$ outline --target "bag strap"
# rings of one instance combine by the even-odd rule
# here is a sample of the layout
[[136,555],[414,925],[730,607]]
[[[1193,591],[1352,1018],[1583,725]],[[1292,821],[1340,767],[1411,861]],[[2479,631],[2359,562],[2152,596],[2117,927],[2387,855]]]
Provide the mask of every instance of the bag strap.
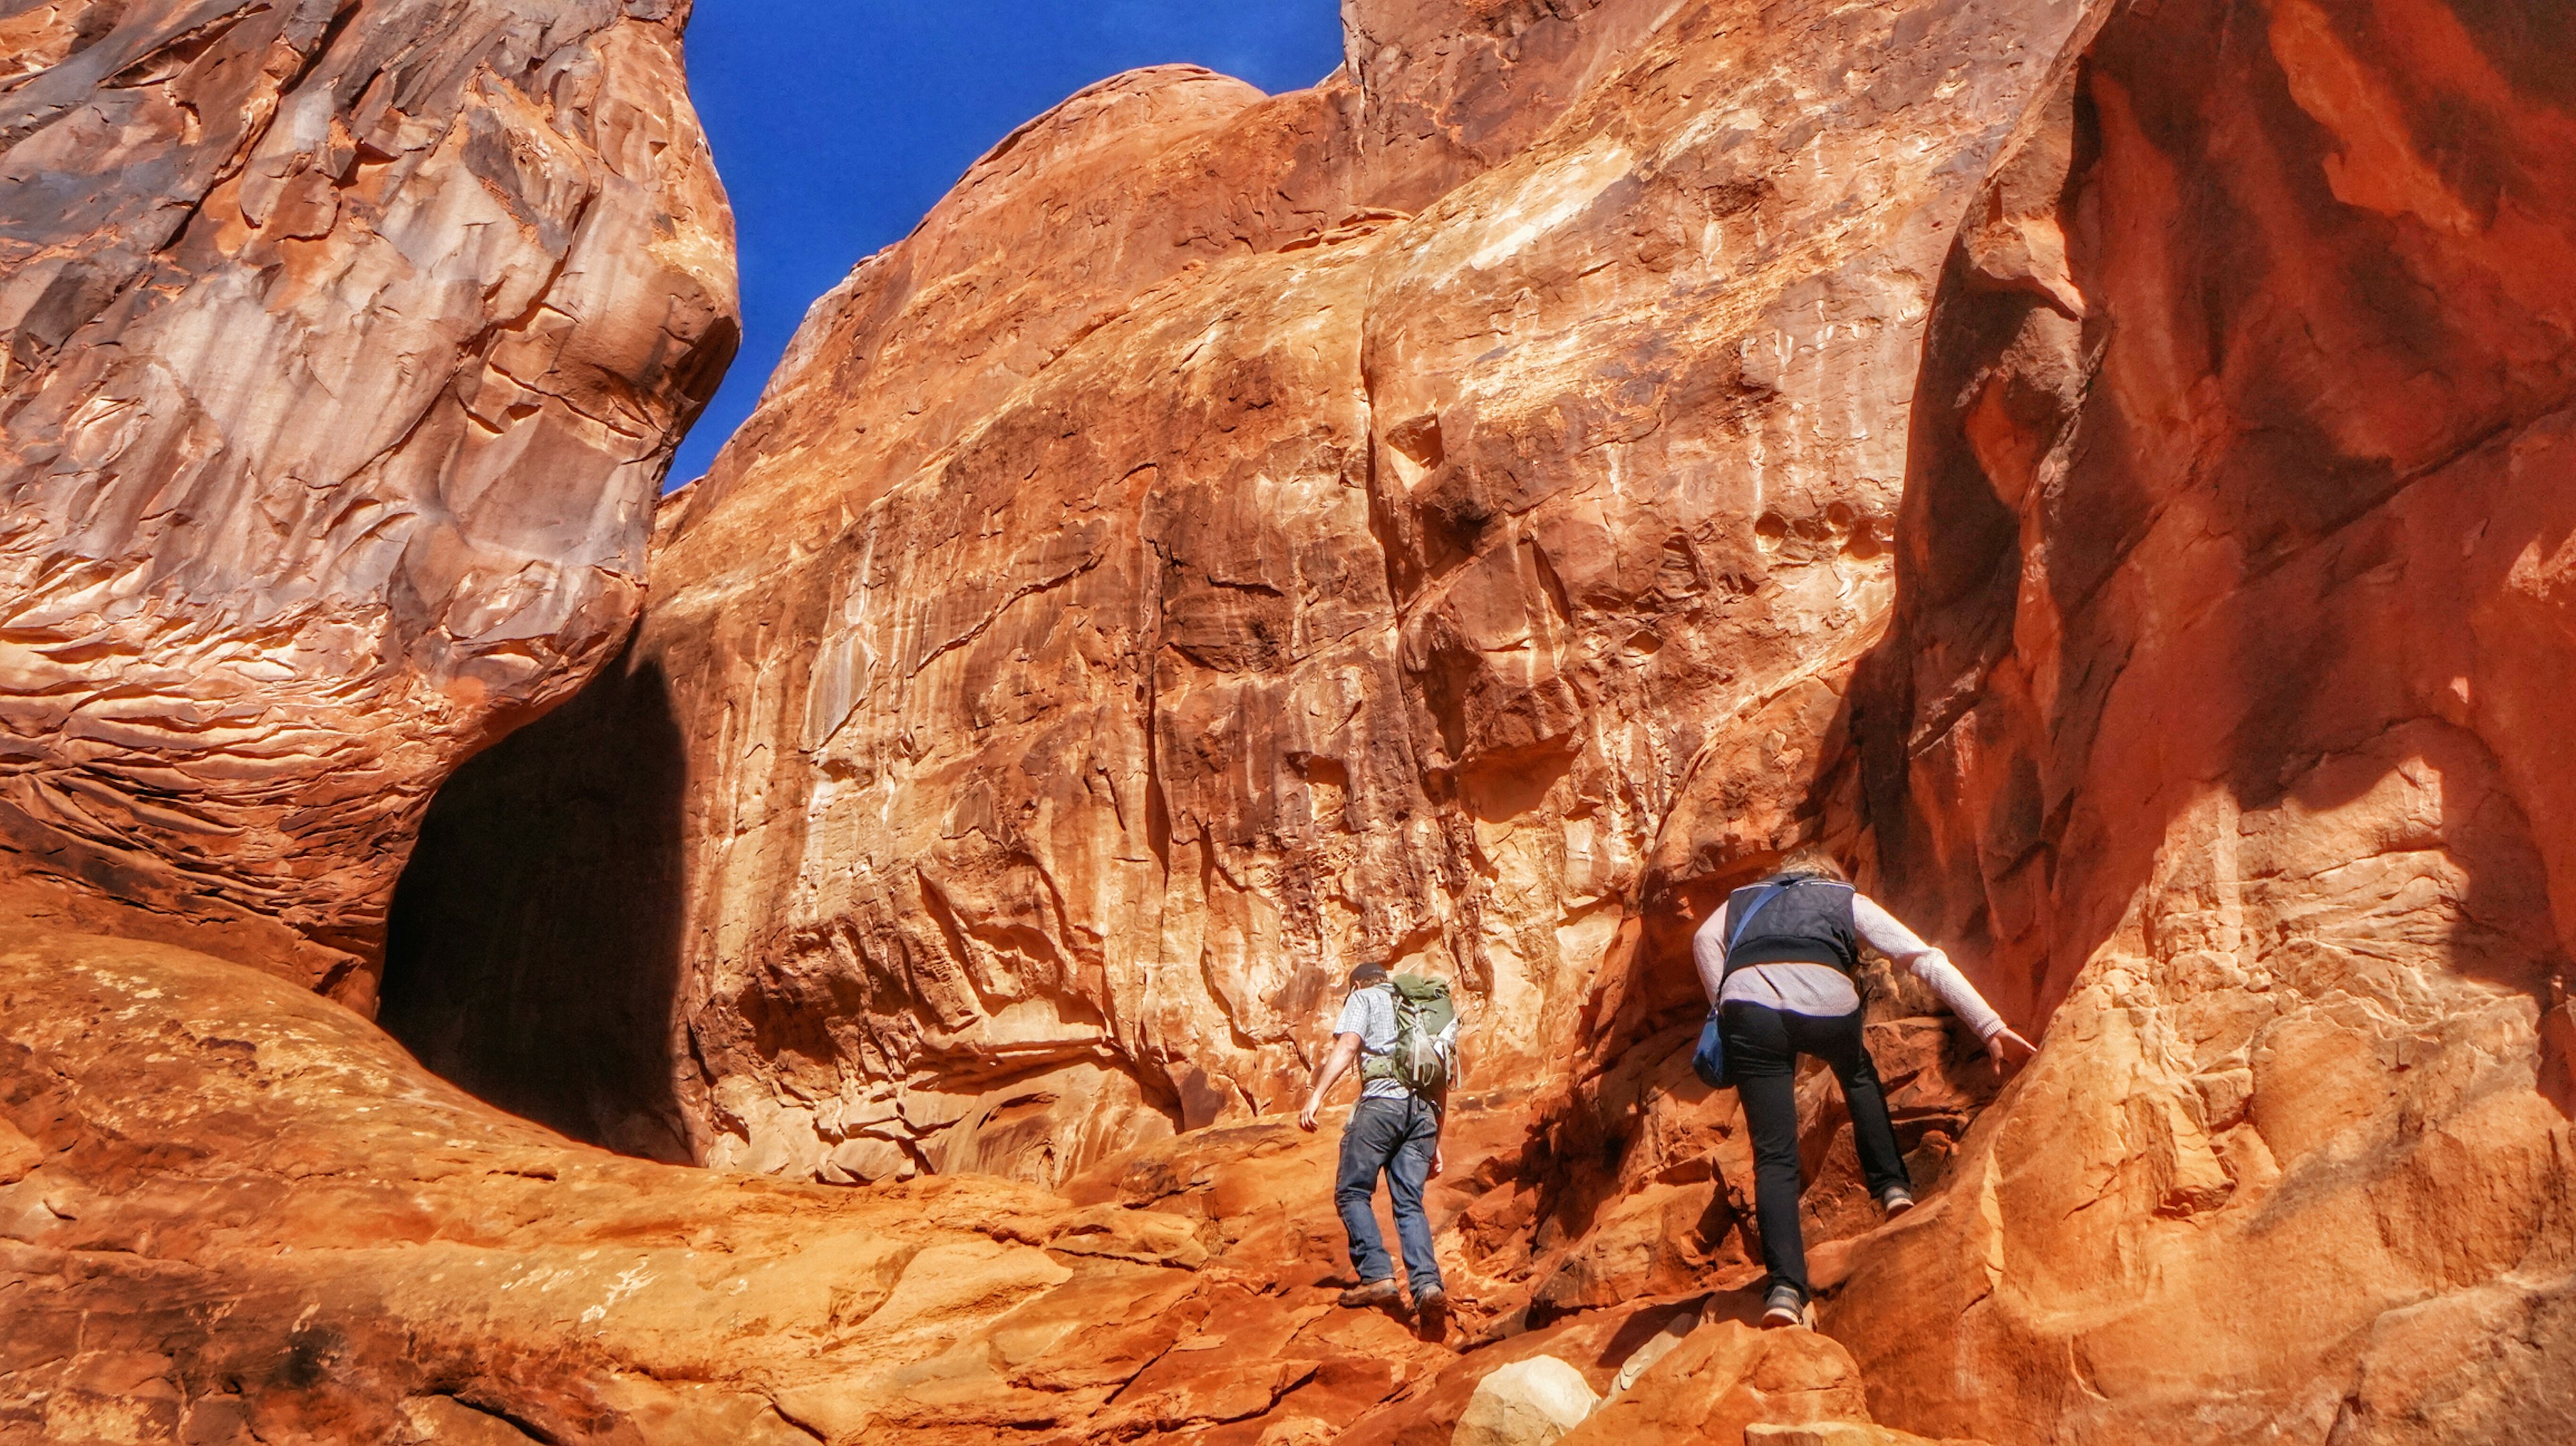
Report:
[[1805,881],[1801,879],[1790,879],[1766,885],[1755,896],[1740,918],[1730,919],[1727,944],[1728,956],[1720,979],[1731,976],[1738,966],[1735,956],[1742,939],[1757,915],[1769,904],[1796,884]]
[[1789,880],[1767,885],[1754,899],[1741,918],[1730,921],[1728,948],[1731,955],[1758,914],[1798,880]]

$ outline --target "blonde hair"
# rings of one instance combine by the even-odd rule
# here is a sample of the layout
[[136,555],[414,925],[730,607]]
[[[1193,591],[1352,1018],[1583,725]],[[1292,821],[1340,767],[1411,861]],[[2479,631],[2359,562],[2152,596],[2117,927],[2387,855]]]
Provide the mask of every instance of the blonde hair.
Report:
[[1774,871],[1775,875],[1800,875],[1847,884],[1851,882],[1848,874],[1830,852],[1821,845],[1810,843],[1793,848],[1784,855]]

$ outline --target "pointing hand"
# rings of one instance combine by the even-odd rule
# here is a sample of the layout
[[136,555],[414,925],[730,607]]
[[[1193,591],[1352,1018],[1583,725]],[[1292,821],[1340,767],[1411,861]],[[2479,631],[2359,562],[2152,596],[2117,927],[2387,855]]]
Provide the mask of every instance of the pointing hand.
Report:
[[2032,1057],[2036,1052],[2036,1046],[2007,1026],[1985,1040],[1985,1046],[1991,1060],[1998,1072],[2003,1072],[2010,1063]]

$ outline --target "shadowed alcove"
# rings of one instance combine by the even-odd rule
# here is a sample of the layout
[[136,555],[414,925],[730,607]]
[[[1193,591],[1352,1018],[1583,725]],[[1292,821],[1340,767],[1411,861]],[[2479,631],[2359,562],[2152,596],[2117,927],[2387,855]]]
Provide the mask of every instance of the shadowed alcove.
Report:
[[391,909],[379,1022],[429,1067],[493,1104],[583,1140],[628,1154],[684,1162],[691,1158],[674,1096],[672,1022],[681,924],[684,752],[660,668],[635,662],[630,650],[567,704],[474,757],[436,796]]

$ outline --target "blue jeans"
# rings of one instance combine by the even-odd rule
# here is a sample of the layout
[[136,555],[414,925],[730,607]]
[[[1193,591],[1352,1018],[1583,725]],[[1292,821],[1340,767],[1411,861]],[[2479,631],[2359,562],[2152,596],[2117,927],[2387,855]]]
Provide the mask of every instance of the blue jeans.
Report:
[[1409,1285],[1417,1302],[1426,1291],[1443,1288],[1422,1199],[1439,1136],[1440,1114],[1430,1102],[1416,1095],[1404,1099],[1362,1098],[1342,1133],[1335,1201],[1350,1241],[1351,1260],[1362,1283],[1389,1279],[1394,1273],[1372,1210],[1377,1177],[1385,1173]]

